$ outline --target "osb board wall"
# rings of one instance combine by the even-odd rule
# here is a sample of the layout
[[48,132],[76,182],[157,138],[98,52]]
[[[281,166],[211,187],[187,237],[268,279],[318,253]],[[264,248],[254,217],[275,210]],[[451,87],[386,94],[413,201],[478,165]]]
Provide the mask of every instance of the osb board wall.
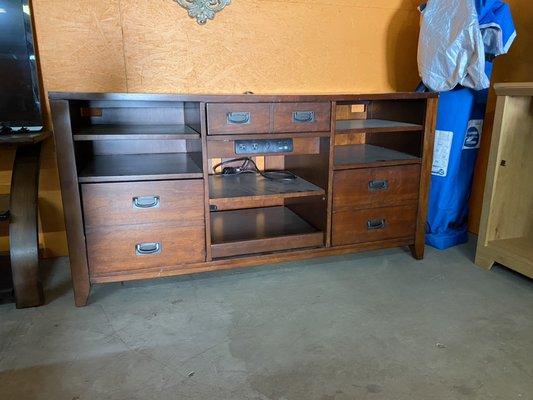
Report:
[[[33,0],[36,32],[45,91],[99,91],[222,93],[241,93],[248,90],[257,93],[289,93],[376,92],[414,89],[417,83],[416,51],[419,22],[417,0],[233,0],[231,5],[205,26],[199,26],[172,0]],[[44,233],[41,237],[46,256],[67,254],[53,143],[45,145],[40,201],[41,222]],[[2,152],[0,167],[0,191],[9,192],[8,185],[11,153]],[[6,238],[0,240],[0,249],[7,247]]]
[[[533,3],[529,0],[506,0],[511,7],[518,35],[509,53],[496,59],[494,69],[493,82],[533,82],[533,54],[531,50],[533,46]],[[471,232],[478,233],[481,214],[488,158],[490,150],[490,141],[492,133],[496,96],[491,89],[483,133],[480,152],[476,168],[470,206],[471,211],[469,227]]]

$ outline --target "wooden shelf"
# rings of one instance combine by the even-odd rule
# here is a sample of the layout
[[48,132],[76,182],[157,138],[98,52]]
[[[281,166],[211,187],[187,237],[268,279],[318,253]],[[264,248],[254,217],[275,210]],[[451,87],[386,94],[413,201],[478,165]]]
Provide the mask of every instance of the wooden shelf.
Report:
[[334,169],[338,170],[358,168],[364,168],[378,166],[384,166],[406,164],[418,164],[421,162],[420,158],[401,152],[378,146],[363,144],[336,146],[335,151]]
[[270,180],[265,178],[258,174],[247,173],[238,175],[213,175],[209,177],[209,181],[210,205],[215,206],[219,211],[245,208],[262,207],[279,205],[283,205],[284,199],[318,196],[325,196],[325,190],[307,181],[298,177],[294,180]]
[[264,253],[292,249],[324,246],[324,234],[312,226],[286,207],[275,207],[228,211],[224,211],[211,213],[211,235],[212,241],[211,250],[214,258],[219,258],[258,253]]
[[189,139],[199,139],[200,135],[198,132],[186,125],[179,125],[94,125],[82,127],[74,130],[73,137],[74,141],[111,140],[166,140]]
[[421,125],[395,121],[376,119],[368,119],[362,120],[340,120],[336,121],[336,132],[341,133],[356,133],[365,132],[369,133],[390,132],[423,131],[423,126]]
[[93,157],[85,166],[79,174],[79,182],[84,183],[105,182],[128,181],[163,180],[170,179],[184,179],[203,178],[203,173],[201,167],[192,159],[190,154],[184,153],[170,153],[166,154],[99,155]]

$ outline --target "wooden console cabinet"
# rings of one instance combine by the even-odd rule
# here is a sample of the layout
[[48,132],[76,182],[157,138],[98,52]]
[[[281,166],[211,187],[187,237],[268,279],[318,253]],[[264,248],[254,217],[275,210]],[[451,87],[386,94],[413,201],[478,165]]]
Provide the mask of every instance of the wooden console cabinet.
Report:
[[[51,93],[50,97],[76,304],[81,307],[87,303],[91,284],[187,274],[399,246],[410,246],[415,259],[423,258],[426,213],[437,103],[436,95],[412,93],[357,95],[205,95],[77,93]],[[289,170],[297,176],[289,181],[269,180],[258,174],[222,175],[213,169],[219,162],[243,156],[251,156],[261,170]],[[252,150],[264,139],[284,140],[271,149]],[[252,141],[244,148],[254,154],[242,154],[242,140]]]

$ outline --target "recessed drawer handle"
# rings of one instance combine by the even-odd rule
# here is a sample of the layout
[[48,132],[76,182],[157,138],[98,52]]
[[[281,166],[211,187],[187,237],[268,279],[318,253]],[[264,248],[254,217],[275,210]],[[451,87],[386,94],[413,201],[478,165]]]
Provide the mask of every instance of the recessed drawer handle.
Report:
[[367,223],[367,229],[370,230],[377,230],[384,229],[386,226],[386,220],[384,219],[375,219],[371,220],[368,220]]
[[161,243],[140,243],[142,244],[137,244],[135,247],[135,251],[137,256],[141,256],[159,254],[161,253]]
[[160,197],[158,196],[147,196],[143,197],[135,197],[132,199],[133,207],[138,209],[142,209],[159,208],[160,204]]
[[389,184],[388,180],[373,180],[369,182],[368,186],[371,191],[383,190],[387,190],[389,188]]
[[315,112],[313,111],[295,111],[297,112],[293,112],[292,119],[294,124],[295,123],[310,123],[315,122]]
[[251,113],[249,112],[229,112],[227,115],[227,120],[228,124],[236,124],[238,125],[249,124],[251,120]]

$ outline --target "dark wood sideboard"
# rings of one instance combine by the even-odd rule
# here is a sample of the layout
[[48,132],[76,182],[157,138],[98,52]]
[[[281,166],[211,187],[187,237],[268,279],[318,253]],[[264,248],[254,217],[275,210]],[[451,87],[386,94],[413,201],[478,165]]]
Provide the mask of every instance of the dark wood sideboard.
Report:
[[[91,284],[171,276],[409,245],[416,260],[423,258],[425,226],[437,104],[436,94],[405,93],[358,95],[191,95],[92,93],[50,93],[50,97],[76,305],[84,306],[88,300]],[[290,181],[268,180],[258,174],[222,175],[212,169],[219,162],[248,155],[253,158],[261,170],[289,170],[298,177]],[[275,150],[260,145],[267,139],[274,141]]]

